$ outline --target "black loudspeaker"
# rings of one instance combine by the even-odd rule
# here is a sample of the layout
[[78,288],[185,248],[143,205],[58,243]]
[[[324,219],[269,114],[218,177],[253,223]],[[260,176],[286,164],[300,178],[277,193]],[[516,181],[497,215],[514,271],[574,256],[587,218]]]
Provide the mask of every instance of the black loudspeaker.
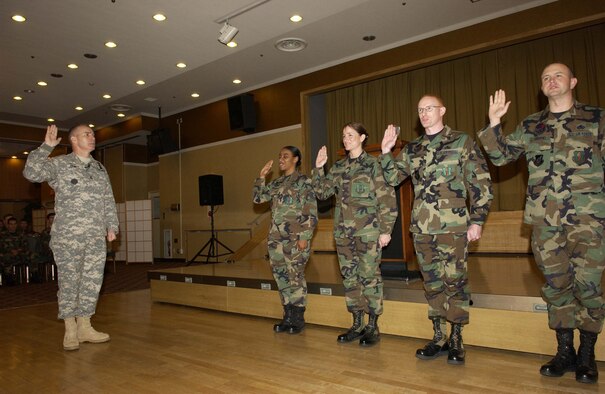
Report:
[[256,115],[254,103],[254,96],[251,94],[243,94],[241,95],[228,98],[228,107],[230,126],[231,130],[242,130],[248,132],[254,132],[256,125]]
[[202,207],[206,205],[211,206],[224,205],[223,186],[223,177],[219,175],[210,174],[208,175],[199,176],[198,180],[199,188],[199,202]]

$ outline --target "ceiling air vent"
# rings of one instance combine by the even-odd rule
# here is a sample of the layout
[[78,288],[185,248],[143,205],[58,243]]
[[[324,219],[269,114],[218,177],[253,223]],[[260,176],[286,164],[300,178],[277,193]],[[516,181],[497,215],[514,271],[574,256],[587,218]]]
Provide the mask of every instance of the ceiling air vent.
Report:
[[275,44],[275,46],[278,50],[286,52],[293,52],[300,51],[306,48],[307,44],[305,40],[298,38],[284,38],[279,40]]

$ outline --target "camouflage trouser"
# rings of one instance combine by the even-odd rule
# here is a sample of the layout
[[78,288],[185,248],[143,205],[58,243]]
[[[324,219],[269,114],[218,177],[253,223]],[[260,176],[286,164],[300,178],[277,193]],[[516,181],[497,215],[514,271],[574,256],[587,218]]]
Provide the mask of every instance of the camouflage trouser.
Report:
[[542,296],[548,306],[549,325],[550,329],[565,328],[579,328],[586,331],[600,333],[605,315],[605,307],[601,284],[602,276],[605,265],[605,243],[603,239],[603,226],[596,223],[592,225],[582,224],[571,226],[556,227],[544,226],[533,226],[532,247],[536,263],[544,275],[546,282],[542,289]]
[[348,311],[352,312],[362,310],[369,314],[380,315],[383,311],[383,283],[380,268],[381,251],[376,238],[368,242],[367,237],[343,236],[335,238],[341,274],[345,291],[345,298]]
[[286,239],[278,240],[274,240],[270,238],[268,241],[268,248],[270,259],[270,263],[274,278],[277,284],[282,304],[283,305],[291,304],[297,306],[306,306],[307,302],[307,286],[304,274],[305,268],[309,258],[310,250],[310,242],[309,240],[307,250],[299,251],[297,247],[297,240]]
[[103,237],[74,236],[70,238],[64,237],[54,237],[51,241],[51,246],[57,267],[59,289],[58,293],[59,319],[63,319],[71,317],[91,317],[95,312],[100,289],[102,285],[106,255],[106,243]]
[[467,267],[467,233],[430,235],[414,233],[413,236],[415,249],[424,282],[425,296],[429,305],[428,318],[443,317],[453,323],[468,324],[469,318],[470,287],[468,282]]

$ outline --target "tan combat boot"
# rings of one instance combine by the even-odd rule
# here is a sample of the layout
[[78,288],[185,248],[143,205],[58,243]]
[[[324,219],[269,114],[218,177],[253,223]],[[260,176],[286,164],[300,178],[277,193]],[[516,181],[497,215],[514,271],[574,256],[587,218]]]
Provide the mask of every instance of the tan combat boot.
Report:
[[65,327],[65,333],[63,343],[64,350],[70,351],[79,349],[79,343],[77,331],[77,326],[76,319],[73,317],[64,319]]
[[77,317],[77,338],[80,343],[86,342],[97,343],[101,343],[106,342],[110,340],[109,334],[99,332],[94,329],[91,325],[90,321],[90,317]]

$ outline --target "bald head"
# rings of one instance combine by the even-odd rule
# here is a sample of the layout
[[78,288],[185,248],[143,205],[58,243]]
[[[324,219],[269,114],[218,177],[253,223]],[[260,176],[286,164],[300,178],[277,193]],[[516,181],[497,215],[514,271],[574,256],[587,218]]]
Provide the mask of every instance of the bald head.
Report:
[[72,147],[72,150],[79,156],[84,157],[88,157],[95,148],[95,139],[94,132],[89,126],[81,124],[73,127],[69,130],[68,137]]

